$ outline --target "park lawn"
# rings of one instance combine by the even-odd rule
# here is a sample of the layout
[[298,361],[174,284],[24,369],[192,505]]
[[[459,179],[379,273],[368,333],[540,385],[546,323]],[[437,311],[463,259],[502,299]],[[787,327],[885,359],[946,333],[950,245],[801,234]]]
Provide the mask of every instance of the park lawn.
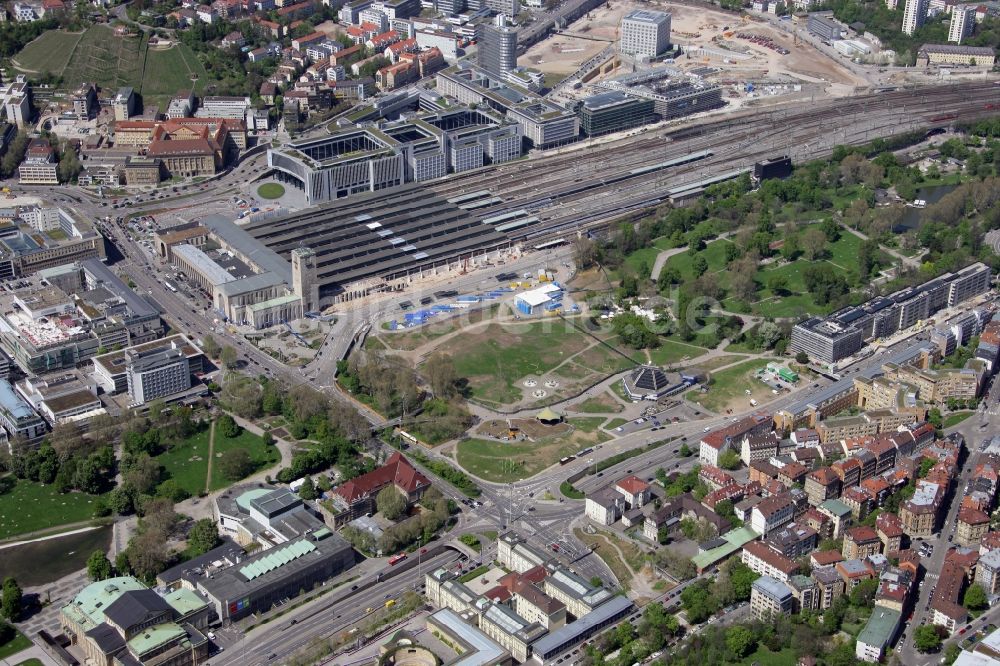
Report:
[[[688,399],[716,413],[722,413],[727,409],[743,411],[750,408],[749,399],[756,399],[759,403],[771,398],[770,388],[755,377],[755,371],[767,365],[763,358],[744,362],[726,369],[712,373],[708,393],[703,393],[699,390],[690,391],[687,395]],[[750,390],[752,394],[746,395],[745,390]]]
[[974,411],[963,411],[953,413],[946,416],[943,421],[943,428],[949,428],[959,424],[974,414]]
[[860,237],[848,231],[842,229],[840,238],[827,246],[830,253],[828,261],[832,263],[836,266],[848,272],[856,272],[860,247],[863,241]]
[[0,659],[6,659],[30,647],[33,643],[20,632],[16,631],[14,637],[6,643],[0,646]]
[[585,433],[595,433],[604,421],[604,417],[572,417],[567,419],[567,422],[573,425],[576,429]]
[[207,78],[206,71],[198,58],[186,44],[177,44],[168,49],[149,49],[146,55],[145,69],[142,76],[141,89],[145,104],[159,103],[163,109],[167,101],[179,91],[194,88],[195,92],[201,92]]
[[798,657],[795,649],[791,647],[785,648],[778,652],[773,652],[763,645],[759,645],[756,651],[745,658],[739,663],[748,666],[752,666],[755,664],[767,664],[767,666],[795,666],[798,662]]
[[[725,254],[725,245],[732,242],[727,239],[717,239],[706,244],[706,248],[700,252],[705,258],[708,264],[708,270],[712,272],[720,272],[726,267]],[[678,270],[684,282],[689,282],[696,279],[693,269],[693,256],[688,252],[683,252],[672,257],[666,261],[665,268],[672,267]]]
[[215,435],[214,450],[215,460],[212,467],[210,486],[211,491],[222,489],[235,482],[223,475],[217,464],[222,454],[232,449],[243,448],[248,451],[257,471],[277,464],[280,460],[280,454],[276,446],[266,445],[261,437],[245,429],[236,437],[231,439],[224,437],[217,427]]
[[571,359],[576,363],[596,373],[604,375],[610,375],[630,369],[644,362],[641,351],[619,346],[617,335],[600,343],[596,343]]
[[710,358],[696,364],[699,369],[706,371],[710,371],[728,365],[734,364],[747,358],[745,355],[723,355]]
[[156,459],[165,469],[165,477],[174,479],[179,486],[194,496],[204,492],[207,478],[210,427],[205,428],[186,440],[173,446],[167,451],[159,455]]
[[[487,481],[499,483],[507,483],[531,477],[554,465],[563,457],[575,454],[580,450],[608,440],[610,436],[594,427],[594,431],[585,431],[581,426],[566,435],[539,439],[535,441],[503,442],[478,439],[461,440],[457,447],[457,462],[468,472]],[[587,428],[590,420],[602,421],[595,417],[578,419],[569,419],[571,423],[580,420],[587,422]]]
[[58,30],[52,30],[44,33],[28,44],[13,58],[13,62],[18,69],[30,72],[37,72],[41,74],[48,72],[55,75],[60,75],[66,67],[71,55],[84,33],[82,32],[75,33]]
[[681,361],[692,359],[705,354],[708,349],[686,343],[667,339],[661,337],[659,340],[659,346],[653,349],[648,350],[648,354],[651,362],[655,365],[660,366],[667,366],[675,364]]
[[619,403],[608,391],[601,394],[570,406],[571,411],[586,413],[619,413],[624,410],[624,406]]
[[52,486],[19,479],[11,491],[0,495],[0,539],[5,539],[16,535],[48,529],[67,524],[86,521],[93,518],[94,506],[97,497],[77,492],[60,494]]
[[[639,278],[649,279],[650,277],[652,268],[659,253],[672,248],[667,237],[661,237],[652,241],[652,245],[637,250],[628,255],[624,261],[624,265],[630,269],[632,273],[637,274]],[[645,271],[639,270],[645,265]]]
[[519,401],[523,395],[522,387],[517,383],[528,375],[543,376],[570,357],[587,348],[592,342],[592,338],[558,320],[548,320],[543,322],[517,325],[509,323],[502,326],[491,324],[474,332],[465,332],[452,338],[447,346],[458,375],[468,380],[473,397],[488,403],[507,404]]
[[629,422],[629,419],[620,418],[615,418],[608,421],[603,427],[608,430],[612,430],[625,424]]
[[277,183],[263,183],[257,190],[258,195],[266,199],[277,199],[285,194],[285,188],[281,185]]
[[43,666],[43,662],[36,658],[30,658],[15,665],[16,666]]

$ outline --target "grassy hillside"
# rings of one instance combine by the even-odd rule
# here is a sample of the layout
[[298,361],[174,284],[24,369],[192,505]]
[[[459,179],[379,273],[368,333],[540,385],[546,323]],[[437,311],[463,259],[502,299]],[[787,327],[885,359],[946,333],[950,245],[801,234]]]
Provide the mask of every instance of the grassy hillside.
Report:
[[52,30],[44,33],[24,47],[12,60],[15,67],[23,72],[40,74],[48,72],[57,75],[62,74],[84,32],[72,33],[59,30]]

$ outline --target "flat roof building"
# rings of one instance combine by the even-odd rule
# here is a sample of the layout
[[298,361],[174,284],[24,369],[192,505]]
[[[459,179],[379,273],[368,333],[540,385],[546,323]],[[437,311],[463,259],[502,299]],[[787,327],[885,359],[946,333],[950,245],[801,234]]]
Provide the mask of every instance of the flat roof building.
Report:
[[639,57],[654,58],[668,50],[670,46],[671,14],[654,10],[636,9],[623,16],[620,23],[620,38],[619,49],[622,54]]

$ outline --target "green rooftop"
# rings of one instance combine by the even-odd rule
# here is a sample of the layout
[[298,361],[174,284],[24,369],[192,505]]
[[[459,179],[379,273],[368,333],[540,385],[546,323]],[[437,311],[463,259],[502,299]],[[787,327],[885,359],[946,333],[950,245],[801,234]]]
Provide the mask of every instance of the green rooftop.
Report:
[[250,511],[250,503],[254,500],[273,492],[274,488],[254,488],[242,493],[236,500],[237,505],[244,510],[248,512]]
[[275,549],[264,556],[247,565],[240,568],[240,573],[244,575],[249,581],[278,568],[300,557],[316,550],[316,546],[308,540],[298,540],[288,545]]
[[698,554],[691,558],[699,572],[704,570],[732,555],[748,543],[761,536],[748,526],[744,526],[726,533],[720,537],[728,543]]
[[819,508],[824,509],[836,516],[843,517],[852,513],[851,508],[843,502],[838,499],[829,499],[820,504]]
[[876,605],[874,610],[867,623],[858,635],[857,641],[867,645],[879,647],[884,649],[891,641],[900,624],[901,614],[896,610]]
[[92,583],[83,588],[70,603],[62,609],[63,614],[87,630],[105,621],[104,610],[122,596],[126,592],[143,590],[147,587],[133,577],[116,577]]
[[164,599],[181,617],[185,617],[207,606],[209,604],[191,590],[186,588],[179,588],[165,595]]
[[127,642],[130,649],[141,658],[144,655],[178,639],[187,636],[187,632],[177,624],[173,622],[167,622],[144,629]]

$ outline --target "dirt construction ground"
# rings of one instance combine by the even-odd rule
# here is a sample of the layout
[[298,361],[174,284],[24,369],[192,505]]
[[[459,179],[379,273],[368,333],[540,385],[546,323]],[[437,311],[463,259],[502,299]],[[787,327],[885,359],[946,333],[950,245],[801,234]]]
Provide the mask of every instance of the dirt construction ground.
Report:
[[[800,41],[796,44],[794,36],[761,20],[738,16],[733,13],[666,3],[644,3],[612,1],[571,24],[568,29],[532,46],[519,61],[520,65],[536,68],[546,73],[571,74],[582,64],[618,39],[618,26],[623,15],[635,8],[655,8],[672,13],[671,40],[688,52],[699,47],[708,47],[723,53],[730,48],[735,55],[728,64],[722,56],[705,56],[682,57],[673,65],[685,69],[704,66],[719,68],[719,79],[743,80],[765,78],[805,83],[832,84],[850,87],[867,84],[838,63]],[[788,49],[790,53],[785,55],[736,37],[738,33],[748,33],[769,38],[775,43]],[[611,76],[627,73],[620,69]],[[804,24],[795,29],[805,30]],[[725,32],[735,33],[726,38]]]

